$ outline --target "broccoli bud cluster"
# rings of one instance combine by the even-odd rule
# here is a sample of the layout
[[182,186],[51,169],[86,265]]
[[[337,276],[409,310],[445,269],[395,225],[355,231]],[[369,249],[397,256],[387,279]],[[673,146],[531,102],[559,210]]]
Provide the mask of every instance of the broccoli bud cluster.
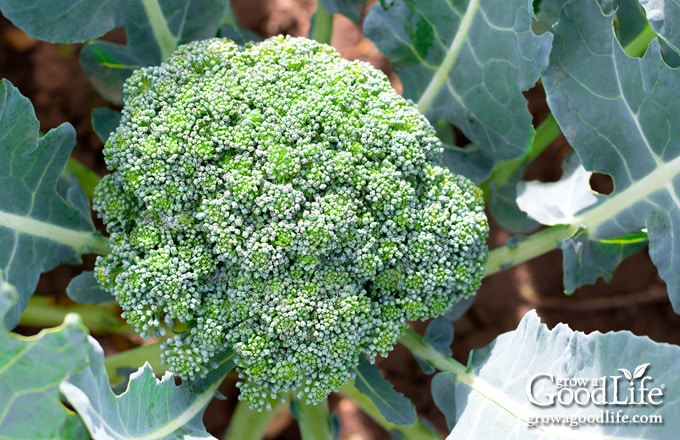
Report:
[[96,188],[95,206],[110,232],[111,253],[97,260],[96,275],[102,286],[119,300],[126,320],[146,336],[171,328],[183,328],[164,344],[164,361],[184,379],[207,374],[217,353],[230,349],[235,353],[242,398],[256,409],[291,392],[313,404],[350,380],[360,358],[386,354],[397,341],[408,320],[436,317],[476,291],[484,273],[488,228],[480,190],[464,177],[453,175],[438,164],[443,147],[423,114],[394,91],[385,75],[366,63],[343,60],[333,48],[307,39],[280,36],[243,47],[219,38],[182,45],[162,66],[139,69],[125,83],[122,121],[105,145],[106,162],[111,171]]

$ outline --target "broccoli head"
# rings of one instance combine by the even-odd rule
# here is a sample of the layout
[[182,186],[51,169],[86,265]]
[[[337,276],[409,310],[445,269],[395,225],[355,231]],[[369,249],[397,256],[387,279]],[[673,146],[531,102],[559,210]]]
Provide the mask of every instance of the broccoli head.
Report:
[[271,399],[293,394],[311,403],[321,400],[348,381],[362,356],[371,359],[392,349],[408,321],[438,316],[475,292],[485,271],[487,224],[480,190],[464,177],[453,175],[438,164],[443,148],[432,127],[413,103],[397,95],[384,74],[365,63],[343,60],[333,48],[307,39],[280,36],[243,47],[225,39],[213,39],[182,45],[163,65],[136,70],[125,84],[121,124],[104,145],[105,159],[113,173],[103,178],[96,191],[95,206],[110,232],[111,253],[97,260],[96,275],[102,286],[119,300],[125,318],[146,337],[167,327],[182,328],[163,345],[164,359],[173,372],[185,378],[206,375],[219,352],[234,350],[242,398],[259,409]]

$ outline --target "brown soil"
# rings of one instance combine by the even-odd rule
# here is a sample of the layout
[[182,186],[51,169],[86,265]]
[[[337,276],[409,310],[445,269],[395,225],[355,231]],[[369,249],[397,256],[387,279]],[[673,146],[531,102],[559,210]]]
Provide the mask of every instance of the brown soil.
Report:
[[[590,332],[627,329],[655,340],[680,344],[680,318],[671,308],[663,285],[645,252],[641,252],[624,262],[616,272],[610,285],[600,281],[594,286],[582,288],[569,297],[563,294],[560,253],[554,251],[530,262],[486,279],[470,311],[455,323],[455,340],[452,347],[456,359],[465,363],[470,350],[486,345],[501,333],[514,329],[523,315],[533,307],[549,326],[565,321],[574,329]],[[100,155],[101,143],[92,130],[89,116],[93,107],[108,105],[93,89],[82,72],[77,61],[78,46],[54,45],[33,40],[0,17],[0,72],[32,100],[43,132],[65,122],[73,123],[78,134],[75,156],[101,174],[107,172]],[[234,10],[246,26],[263,36],[281,33],[306,34],[315,4],[313,0],[233,1]],[[381,360],[380,365],[386,377],[416,404],[420,415],[431,420],[444,433],[445,427],[442,416],[433,404],[429,391],[429,377],[424,375],[408,352],[398,345],[387,360]],[[401,88],[398,79],[389,69],[389,64],[361,34],[360,28],[344,17],[336,17],[332,42],[346,58],[366,60],[387,71],[396,88]],[[388,439],[388,435],[367,418],[348,400],[333,395],[330,402],[341,421],[340,439]],[[233,381],[227,380],[221,390],[228,400],[212,402],[206,413],[205,422],[210,432],[220,438],[236,402]],[[563,139],[551,147],[528,172],[528,177],[551,181],[559,177],[559,165],[566,150]],[[67,281],[82,269],[63,266],[43,276],[37,291],[62,299]],[[284,414],[273,423],[269,433],[271,439],[296,439],[300,436],[289,414]],[[540,118],[546,112],[539,90],[528,94],[533,112]],[[118,338],[102,338],[107,352],[123,349],[135,342]],[[489,241],[490,249],[503,245],[510,235],[495,226]],[[90,268],[94,260],[87,257],[85,266]],[[424,330],[424,323],[415,323],[415,329]]]

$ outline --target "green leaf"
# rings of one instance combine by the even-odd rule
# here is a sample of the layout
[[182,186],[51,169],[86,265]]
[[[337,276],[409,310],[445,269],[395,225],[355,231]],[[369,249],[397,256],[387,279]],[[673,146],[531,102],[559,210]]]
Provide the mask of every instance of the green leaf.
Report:
[[91,115],[92,126],[95,132],[102,142],[106,143],[111,133],[116,130],[120,122],[121,116],[120,112],[118,112],[107,107],[99,107],[93,109]]
[[[531,0],[511,0],[500,2],[493,0],[473,0],[465,1],[439,0],[424,2],[412,0],[399,0],[373,6],[365,19],[364,32],[391,62],[403,83],[404,96],[417,102],[420,109],[432,122],[442,118],[460,128],[475,147],[456,152],[446,152],[468,162],[453,171],[464,175],[471,162],[488,173],[496,160],[515,158],[525,153],[533,137],[531,116],[521,92],[533,86],[546,66],[552,37],[549,33],[537,36],[531,32],[533,13]],[[478,171],[475,180],[480,181]]]
[[[590,174],[581,165],[576,155],[569,154],[563,164],[563,175],[559,181],[547,183],[535,181],[518,183],[517,205],[530,216],[545,225],[570,224],[578,224],[578,213],[597,203],[602,197],[593,193],[590,187]],[[646,239],[632,241],[610,242],[588,240],[588,235],[580,232],[559,242],[559,246],[563,253],[563,280],[565,292],[569,294],[581,286],[594,283],[600,276],[609,283],[613,272],[624,259],[646,246]]]
[[669,0],[639,0],[646,13],[647,19],[654,30],[676,53],[680,53],[680,5],[677,1]]
[[[680,404],[675,394],[680,384],[677,367],[680,363],[680,347],[657,343],[645,337],[638,337],[627,331],[585,334],[573,331],[562,323],[549,330],[532,310],[524,317],[516,330],[502,335],[484,349],[473,351],[465,374],[456,376],[455,398],[457,422],[448,439],[517,439],[526,440],[607,438],[612,439],[669,439],[680,430]],[[576,428],[568,426],[572,417],[615,417],[617,413],[621,416],[662,416],[662,424],[582,423]],[[637,378],[631,386],[620,372],[622,368],[632,371],[646,363],[650,364],[645,374],[644,390],[642,381]],[[551,394],[562,395],[564,400],[568,400],[570,391],[586,404],[563,404],[556,398],[554,405],[541,406],[551,401]],[[555,417],[556,423],[528,426],[533,417]],[[560,394],[557,380],[581,379],[578,385],[566,385]],[[649,391],[657,387],[661,395],[652,398],[660,405],[650,404]],[[635,392],[636,405],[630,402],[630,386]],[[594,395],[598,405],[589,402],[586,393]],[[640,392],[644,395],[645,403],[641,403]],[[605,390],[594,392],[604,384]]]
[[616,39],[609,16],[605,16],[593,1],[582,0],[568,3],[555,29],[555,42],[551,55],[550,67],[545,72],[544,81],[548,102],[556,119],[587,170],[610,174],[616,189],[602,201],[577,215],[572,224],[586,229],[591,240],[608,239],[647,230],[650,242],[650,255],[667,285],[670,299],[676,311],[680,311],[680,249],[675,238],[680,235],[680,181],[676,178],[680,172],[680,130],[677,120],[680,110],[680,75],[662,62],[657,42],[653,41],[642,59],[627,57]]
[[72,279],[67,287],[66,292],[70,299],[82,304],[98,304],[111,301],[115,301],[115,299],[112,295],[101,288],[92,271],[84,271]]
[[594,284],[597,279],[601,277],[607,282],[611,281],[613,271],[625,259],[636,252],[644,248],[647,244],[645,240],[626,243],[611,243],[588,240],[587,234],[581,234],[576,237],[569,238],[561,241],[559,246],[563,253],[564,288],[566,293],[571,293],[578,287],[589,284]]
[[79,262],[81,253],[106,251],[106,241],[96,233],[90,216],[87,198],[80,187],[60,178],[75,143],[75,132],[69,124],[64,124],[39,137],[39,125],[30,102],[8,81],[3,79],[0,83],[0,156],[5,161],[0,170],[0,187],[4,191],[0,201],[0,269],[4,272],[7,282],[13,285],[19,294],[18,301],[5,317],[5,324],[10,330],[19,322],[19,318],[37,284],[40,273],[50,270],[64,262]]
[[17,26],[35,38],[56,43],[72,43],[83,42],[101,36],[118,25],[118,14],[121,10],[121,0],[74,0],[70,1],[36,0],[28,3],[22,0],[0,0],[0,9],[3,15],[9,19]]
[[228,2],[224,0],[167,0],[160,3],[156,0],[121,0],[119,23],[126,29],[127,45],[121,45],[103,41],[94,41],[84,46],[80,54],[82,68],[100,94],[114,103],[122,103],[122,83],[134,70],[144,66],[157,65],[166,59],[179,45],[190,41],[214,37],[227,12]]
[[[7,332],[0,319],[0,398],[0,438],[10,440],[27,439],[85,439],[89,437],[78,417],[60,403],[58,393],[59,383],[71,375],[87,367],[87,335],[77,315],[68,315],[62,326],[52,329],[44,330],[36,336],[26,337]],[[4,280],[0,270],[0,318],[12,310],[13,303],[19,298],[13,286]]]
[[495,221],[499,223],[506,230],[516,233],[528,233],[534,231],[540,225],[517,206],[517,186],[521,181],[528,165],[528,163],[518,168],[506,182],[499,186],[492,179],[489,183],[490,194],[487,206]]
[[117,397],[111,389],[105,367],[103,350],[94,339],[90,339],[90,368],[62,382],[59,389],[68,401],[78,412],[93,437],[97,439],[115,439],[126,440],[157,439],[214,438],[206,432],[202,422],[203,411],[214,396],[223,378],[233,367],[232,356],[226,356],[220,359],[218,365],[207,378],[195,383],[186,383],[176,386],[172,374],[166,373],[159,381],[148,363],[132,374],[126,391]]
[[[428,326],[423,337],[423,341],[429,344],[434,348],[445,356],[449,356],[452,354],[450,346],[453,340],[454,334],[454,330],[451,320],[448,315],[444,316],[433,320]],[[432,374],[435,370],[428,362],[416,356],[413,356],[425,374]],[[470,301],[468,305],[472,305]]]
[[449,430],[453,429],[456,419],[456,404],[455,399],[456,395],[455,391],[456,377],[454,374],[447,372],[443,372],[433,376],[431,383],[431,392],[434,402],[445,417],[447,424]]
[[444,317],[440,317],[432,321],[428,326],[423,337],[423,341],[431,345],[438,351],[446,356],[450,356],[452,352],[450,346],[453,341],[454,335],[454,329],[450,320]]
[[416,422],[417,418],[415,408],[411,402],[402,394],[396,391],[388,381],[382,377],[377,367],[362,359],[359,365],[355,370],[356,375],[355,382],[356,388],[364,395],[370,398],[386,420],[395,424],[403,426],[410,425]]
[[599,198],[590,188],[590,174],[581,165],[576,155],[571,154],[562,162],[563,174],[559,181],[545,183],[537,181],[521,182],[517,185],[517,204],[522,211],[526,212],[534,219],[544,225],[570,224],[576,221],[578,213],[598,202]]
[[363,11],[368,0],[320,0],[328,14],[341,14],[349,18],[354,22],[357,23],[361,20]]

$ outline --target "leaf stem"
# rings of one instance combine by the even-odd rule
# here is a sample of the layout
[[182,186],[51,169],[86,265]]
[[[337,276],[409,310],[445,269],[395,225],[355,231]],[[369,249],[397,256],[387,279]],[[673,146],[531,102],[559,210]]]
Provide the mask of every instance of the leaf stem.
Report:
[[438,434],[418,420],[414,424],[407,426],[403,426],[397,425],[385,419],[379,410],[370,398],[360,392],[356,387],[354,381],[350,381],[340,389],[340,393],[352,400],[360,409],[387,432],[398,432],[405,438],[411,440],[441,440]]
[[513,401],[509,398],[501,391],[467,369],[467,367],[450,357],[446,356],[438,351],[433,347],[422,340],[422,337],[412,330],[407,329],[402,336],[399,341],[403,345],[414,355],[424,360],[432,365],[436,369],[454,374],[456,382],[465,385],[488,401],[493,403],[510,414],[519,421],[527,422],[529,416]]
[[512,160],[504,161],[500,161],[496,163],[491,173],[491,177],[485,182],[481,186],[486,196],[490,194],[489,187],[492,183],[495,188],[500,188],[507,184],[507,183],[518,170],[532,162],[535,159],[560,135],[561,131],[553,115],[549,114],[543,122],[536,128],[534,137],[529,152],[524,155]]
[[234,412],[224,435],[224,440],[258,439],[262,439],[270,422],[285,406],[278,401],[270,401],[272,408],[268,411],[258,411],[250,408],[245,401],[239,401]]
[[556,225],[533,234],[529,236],[524,240],[513,246],[505,246],[497,248],[489,252],[487,263],[486,277],[544,254],[556,248],[561,241],[572,236],[580,230],[580,226],[568,225]]
[[330,45],[331,44],[331,40],[333,24],[333,16],[326,11],[321,0],[317,0],[317,8],[312,20],[310,32],[310,38],[318,42]]
[[179,38],[172,34],[158,1],[159,0],[141,0],[146,13],[155,39],[159,47],[161,54],[161,61],[165,61],[177,47],[179,40]]
[[102,255],[108,254],[110,251],[108,245],[108,239],[92,231],[72,229],[64,227],[51,223],[24,216],[16,215],[8,212],[0,211],[0,225],[9,229],[19,234],[25,234],[30,236],[43,238],[72,248],[79,254],[84,253],[91,252]]
[[478,11],[480,3],[480,0],[470,0],[453,39],[442,62],[435,72],[430,82],[417,103],[418,108],[421,113],[425,114],[441,89],[446,82],[450,72],[462,48],[466,41]]
[[648,46],[651,41],[656,35],[650,24],[647,22],[645,26],[641,32],[623,48],[624,52],[631,57],[638,57],[643,55],[647,49]]

